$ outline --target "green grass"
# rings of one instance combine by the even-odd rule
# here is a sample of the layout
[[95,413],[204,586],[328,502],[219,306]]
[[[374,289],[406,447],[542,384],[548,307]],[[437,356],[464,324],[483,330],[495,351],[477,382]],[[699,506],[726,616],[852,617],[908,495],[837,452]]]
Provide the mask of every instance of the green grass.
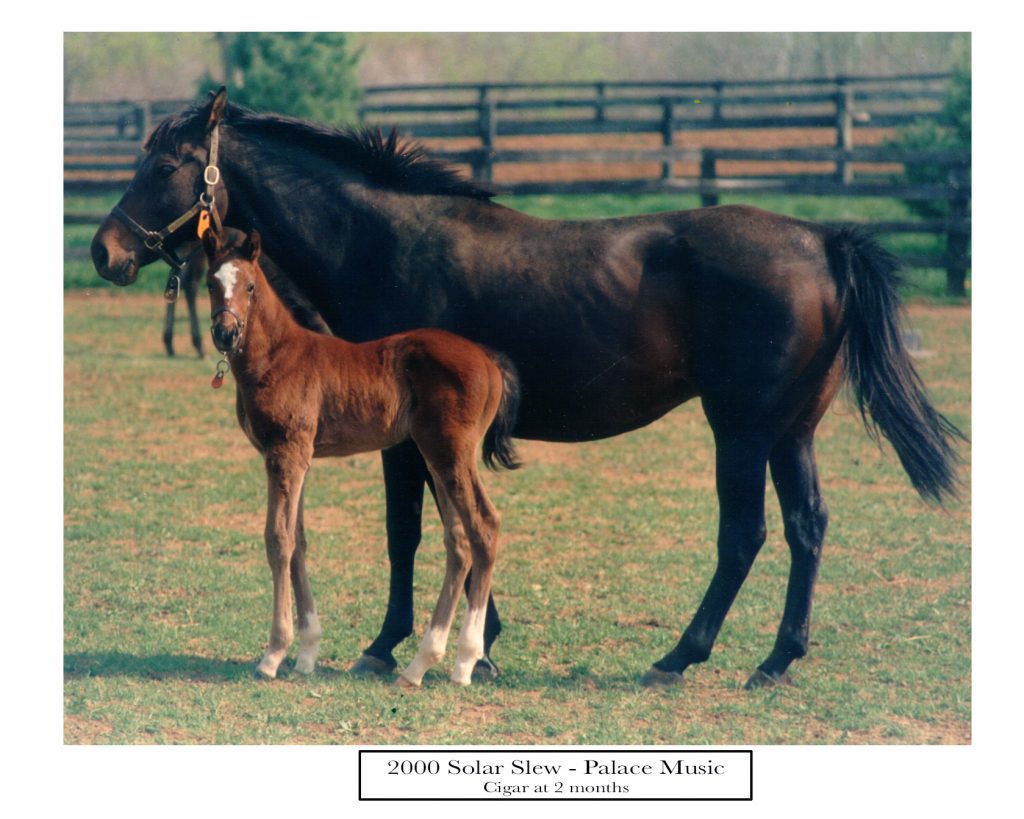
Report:
[[[747,693],[740,686],[771,648],[782,607],[789,560],[776,503],[769,492],[769,539],[727,620],[710,662],[688,671],[685,686],[665,692],[642,689],[636,681],[650,663],[672,646],[698,603],[713,569],[715,520],[712,437],[693,402],[636,433],[581,446],[522,442],[525,469],[485,476],[505,521],[494,592],[506,626],[493,654],[503,673],[496,683],[457,690],[439,669],[411,696],[383,681],[351,678],[345,671],[375,635],[386,605],[387,571],[380,464],[376,455],[316,462],[306,491],[311,578],[325,630],[318,675],[259,684],[250,676],[268,635],[271,598],[262,542],[265,491],[262,464],[234,422],[232,390],[210,390],[213,361],[164,357],[160,340],[162,301],[134,290],[71,292],[65,297],[64,442],[65,553],[64,601],[65,741],[69,743],[233,743],[618,744],[933,743],[970,741],[970,514],[966,502],[940,512],[917,500],[892,453],[872,445],[849,406],[838,403],[819,430],[819,462],[832,517],[816,600],[810,656],[794,666],[795,687]],[[940,408],[970,431],[970,311],[965,307],[917,307],[910,314],[934,354],[918,364]],[[416,626],[421,635],[444,573],[437,515],[428,513],[416,574]],[[396,651],[400,663],[412,659],[414,638]]]

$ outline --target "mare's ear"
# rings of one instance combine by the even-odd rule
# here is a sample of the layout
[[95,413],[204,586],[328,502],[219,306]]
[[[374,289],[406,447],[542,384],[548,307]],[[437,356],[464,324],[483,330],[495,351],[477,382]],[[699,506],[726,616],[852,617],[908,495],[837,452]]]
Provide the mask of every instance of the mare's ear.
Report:
[[217,92],[209,92],[210,100],[208,104],[208,109],[205,128],[206,133],[210,133],[221,121],[227,105],[227,91],[225,86],[221,86]]
[[219,250],[223,247],[220,235],[212,228],[205,231],[202,237],[202,244],[208,259],[212,260]]
[[256,261],[261,253],[261,237],[258,231],[252,230],[247,235],[241,249],[242,254],[252,261]]

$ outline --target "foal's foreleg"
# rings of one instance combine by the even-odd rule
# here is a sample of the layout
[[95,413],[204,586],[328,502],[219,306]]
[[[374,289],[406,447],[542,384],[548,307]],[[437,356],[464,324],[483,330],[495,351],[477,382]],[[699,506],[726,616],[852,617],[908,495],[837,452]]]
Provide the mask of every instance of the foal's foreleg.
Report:
[[257,667],[257,675],[271,679],[275,677],[280,664],[286,656],[294,635],[291,600],[291,566],[296,544],[296,532],[302,487],[309,461],[309,454],[283,448],[267,453],[266,460],[268,483],[268,505],[265,532],[266,553],[273,577],[273,612],[269,644],[265,654]]
[[296,674],[309,674],[313,672],[319,651],[322,631],[314,600],[306,571],[305,560],[307,545],[304,532],[303,515],[303,496],[300,492],[296,526],[295,551],[291,564],[291,576],[298,613],[300,648],[295,667]]

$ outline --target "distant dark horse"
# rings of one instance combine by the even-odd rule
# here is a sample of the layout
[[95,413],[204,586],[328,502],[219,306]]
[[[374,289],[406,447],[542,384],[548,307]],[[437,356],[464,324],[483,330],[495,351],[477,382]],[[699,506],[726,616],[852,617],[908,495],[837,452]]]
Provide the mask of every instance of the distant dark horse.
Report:
[[[778,491],[792,563],[784,611],[774,648],[750,679],[749,687],[783,681],[790,662],[806,654],[812,594],[827,522],[813,451],[814,430],[846,376],[870,431],[888,437],[917,491],[936,502],[956,491],[954,427],[932,408],[901,341],[894,258],[857,228],[832,229],[747,207],[732,206],[595,221],[543,221],[496,204],[488,194],[416,149],[369,132],[342,132],[229,106],[223,89],[205,104],[162,122],[147,142],[147,155],[116,210],[103,222],[91,246],[95,267],[104,278],[125,286],[161,251],[145,239],[210,197],[227,225],[258,229],[268,250],[338,336],[360,342],[416,327],[442,327],[506,353],[520,372],[523,396],[516,436],[550,441],[585,441],[616,435],[648,424],[683,402],[698,396],[714,434],[719,507],[718,564],[702,603],[676,646],[644,676],[648,684],[679,681],[685,668],[708,658],[718,631],[765,538],[764,501],[767,466]],[[394,668],[393,648],[413,631],[412,582],[427,470],[415,447],[402,444],[383,453],[391,578],[389,602],[382,630],[356,667],[384,672]],[[491,600],[485,636],[487,654],[501,627]],[[170,246],[190,233],[187,226],[165,238]],[[486,656],[478,671],[494,670]]]

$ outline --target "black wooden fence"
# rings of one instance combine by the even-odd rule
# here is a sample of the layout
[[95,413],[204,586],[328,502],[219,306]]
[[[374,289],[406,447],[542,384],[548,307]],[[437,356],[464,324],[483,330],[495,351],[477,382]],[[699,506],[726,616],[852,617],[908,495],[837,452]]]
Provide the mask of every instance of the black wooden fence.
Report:
[[[698,194],[705,205],[716,204],[723,193],[770,193],[827,196],[868,196],[947,201],[947,218],[876,223],[882,233],[920,233],[946,236],[946,252],[905,258],[913,266],[945,268],[951,292],[961,292],[970,260],[970,152],[906,151],[882,143],[899,128],[922,118],[940,120],[948,75],[931,74],[893,77],[839,77],[786,81],[445,85],[385,86],[365,89],[360,113],[365,124],[397,129],[428,144],[435,155],[466,167],[473,177],[501,194],[682,192]],[[65,108],[65,192],[111,191],[123,188],[137,161],[142,140],[156,121],[187,106],[186,101],[66,104]],[[921,184],[910,182],[903,171],[910,165],[940,169],[939,182]],[[65,221],[89,221],[95,214],[66,214]]]

